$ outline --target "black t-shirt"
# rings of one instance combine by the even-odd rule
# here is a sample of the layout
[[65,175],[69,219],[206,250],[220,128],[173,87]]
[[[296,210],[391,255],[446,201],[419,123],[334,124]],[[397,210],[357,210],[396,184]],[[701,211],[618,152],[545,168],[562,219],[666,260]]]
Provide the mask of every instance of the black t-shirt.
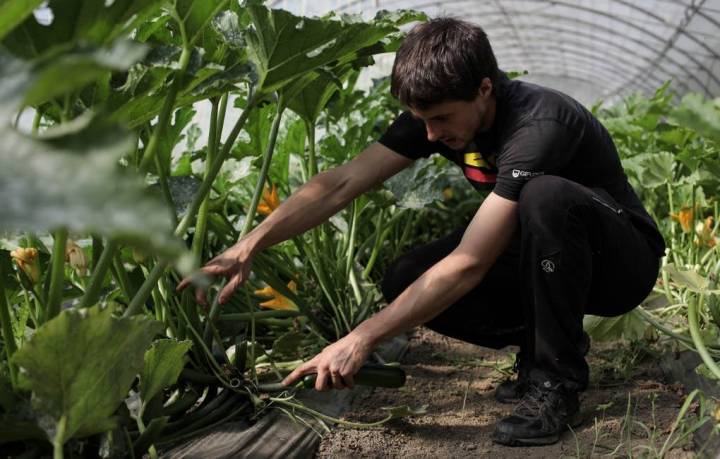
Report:
[[596,118],[578,102],[563,93],[518,80],[510,80],[503,74],[496,83],[496,112],[493,124],[489,130],[477,134],[470,146],[463,151],[452,150],[441,142],[428,142],[424,122],[405,112],[398,117],[379,140],[381,144],[413,160],[438,152],[462,168],[466,179],[478,190],[489,190],[506,199],[517,201],[524,183],[539,175],[554,175],[569,179],[590,188],[603,188],[629,214],[635,226],[643,232],[658,255],[663,255],[665,246],[662,237],[629,183],[623,169],[615,146],[608,132]]

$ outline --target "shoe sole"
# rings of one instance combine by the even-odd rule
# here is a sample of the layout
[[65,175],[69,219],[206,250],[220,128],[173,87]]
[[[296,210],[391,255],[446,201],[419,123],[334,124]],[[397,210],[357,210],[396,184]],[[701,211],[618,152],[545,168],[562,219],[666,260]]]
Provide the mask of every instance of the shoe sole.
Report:
[[[544,446],[553,444],[558,442],[565,431],[556,434],[543,437],[521,438],[513,437],[507,434],[499,434],[494,431],[491,437],[493,442],[507,446],[515,447],[530,446]],[[573,416],[568,424],[572,429],[582,424],[583,419],[579,413]]]

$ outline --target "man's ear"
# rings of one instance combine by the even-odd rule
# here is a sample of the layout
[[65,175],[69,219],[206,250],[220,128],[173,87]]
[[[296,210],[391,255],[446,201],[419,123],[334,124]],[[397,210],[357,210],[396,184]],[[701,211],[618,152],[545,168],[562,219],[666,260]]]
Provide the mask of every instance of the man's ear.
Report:
[[485,77],[481,82],[480,86],[478,89],[478,95],[485,99],[489,97],[492,93],[493,89],[493,85],[491,80],[487,77]]

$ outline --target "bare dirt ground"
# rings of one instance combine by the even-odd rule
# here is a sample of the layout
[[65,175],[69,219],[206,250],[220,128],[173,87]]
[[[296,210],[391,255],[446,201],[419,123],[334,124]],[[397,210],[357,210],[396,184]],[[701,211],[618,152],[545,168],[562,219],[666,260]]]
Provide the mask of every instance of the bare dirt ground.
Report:
[[[409,375],[406,386],[399,390],[379,389],[358,398],[345,418],[349,420],[374,421],[385,417],[381,407],[404,405],[415,407],[427,404],[427,415],[394,420],[378,429],[363,430],[340,427],[324,436],[316,458],[392,458],[399,457],[422,458],[480,458],[641,457],[656,457],[668,436],[686,393],[683,386],[666,384],[651,351],[647,349],[621,349],[621,345],[594,345],[588,357],[592,369],[590,388],[581,395],[584,423],[572,432],[567,432],[557,444],[545,447],[523,448],[509,448],[492,443],[491,438],[494,423],[511,412],[513,406],[496,403],[493,392],[496,386],[506,377],[512,362],[512,349],[494,351],[445,337],[421,327],[415,332],[401,365]],[[681,441],[671,448],[665,458],[694,458],[691,441]],[[676,430],[669,443],[679,436]]]

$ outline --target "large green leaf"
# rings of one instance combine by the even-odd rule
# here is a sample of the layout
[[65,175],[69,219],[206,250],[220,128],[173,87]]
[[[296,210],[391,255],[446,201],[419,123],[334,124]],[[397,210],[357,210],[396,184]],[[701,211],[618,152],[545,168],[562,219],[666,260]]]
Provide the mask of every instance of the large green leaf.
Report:
[[14,361],[23,371],[26,388],[32,390],[35,408],[48,416],[54,423],[41,425],[50,439],[55,438],[57,423],[64,419],[65,431],[59,440],[63,443],[73,437],[81,437],[109,430],[113,424],[111,417],[128,393],[133,380],[143,367],[143,356],[154,336],[162,331],[161,324],[142,315],[129,318],[115,318],[110,307],[95,306],[84,310],[66,310],[39,328],[33,337],[15,354]]
[[386,25],[377,26],[365,23],[348,23],[340,21],[298,17],[284,10],[271,10],[257,4],[247,6],[253,25],[247,32],[248,56],[257,68],[259,92],[264,93],[271,93],[290,81],[334,61],[341,61],[354,58],[356,51],[374,44],[391,32],[396,31],[394,27]]
[[3,44],[15,54],[25,58],[39,57],[57,46],[65,46],[83,42],[99,45],[108,43],[122,35],[126,35],[141,22],[147,19],[158,10],[164,0],[117,0],[110,2],[99,0],[50,0],[47,10],[52,16],[52,22],[41,26],[33,16],[29,16],[6,37]]
[[638,164],[640,173],[638,177],[643,187],[651,189],[668,184],[673,182],[675,166],[675,159],[672,153],[661,151],[662,152],[652,153],[642,156],[639,160]]
[[397,201],[397,206],[405,208],[417,209],[421,209],[435,201],[441,201],[443,198],[441,191],[434,183],[434,177],[429,177],[427,173],[428,167],[432,165],[432,161],[422,160],[418,160],[402,171],[385,182],[384,187],[392,192]]
[[0,41],[16,26],[21,23],[31,14],[33,10],[41,4],[44,0],[0,0]]
[[171,339],[162,339],[154,342],[149,350],[145,353],[144,360],[144,366],[140,380],[140,393],[141,399],[145,402],[149,401],[166,387],[175,383],[186,362],[186,354],[192,345],[192,341],[178,341]]
[[0,129],[3,145],[0,154],[0,200],[4,203],[0,210],[0,229],[41,232],[64,227],[81,234],[94,233],[149,246],[167,255],[176,255],[182,251],[182,243],[174,237],[170,210],[159,199],[148,195],[141,177],[120,168],[117,161],[132,150],[135,140],[128,134],[113,126],[91,125],[79,132],[54,138],[28,136],[11,129]]

